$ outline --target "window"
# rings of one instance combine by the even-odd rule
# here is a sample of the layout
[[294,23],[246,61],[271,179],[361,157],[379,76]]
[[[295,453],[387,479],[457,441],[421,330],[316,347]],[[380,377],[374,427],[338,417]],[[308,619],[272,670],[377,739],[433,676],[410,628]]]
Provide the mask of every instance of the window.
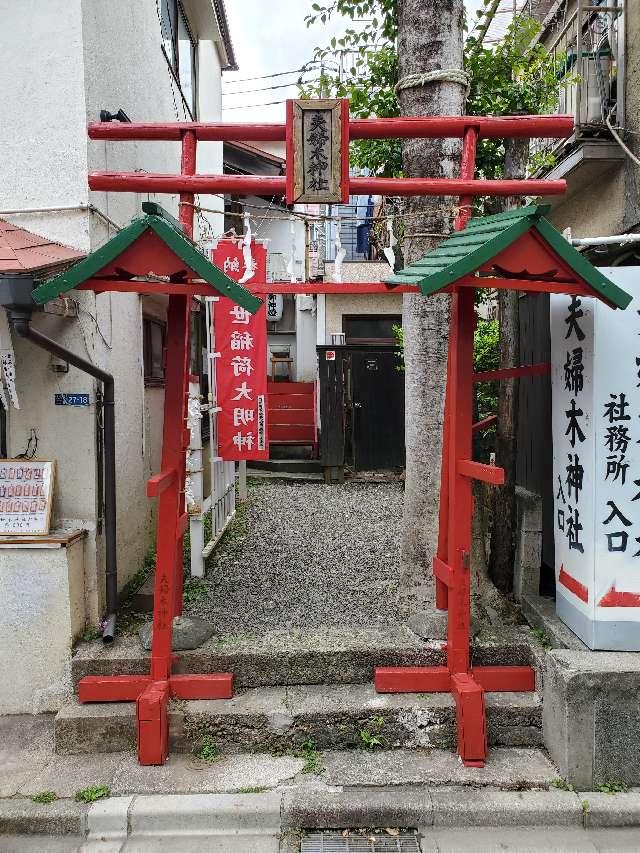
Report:
[[193,35],[181,3],[177,0],[161,0],[161,30],[163,50],[168,63],[179,86],[184,104],[187,108],[193,120],[196,116],[196,72],[197,42]]
[[144,377],[145,385],[149,387],[160,387],[164,385],[165,376],[164,371],[164,361],[165,323],[145,317],[143,321],[143,347]]
[[402,320],[401,315],[357,315],[357,316],[343,316],[343,331],[345,332],[347,344],[372,344],[397,345],[398,342],[393,330],[393,326],[401,326]]

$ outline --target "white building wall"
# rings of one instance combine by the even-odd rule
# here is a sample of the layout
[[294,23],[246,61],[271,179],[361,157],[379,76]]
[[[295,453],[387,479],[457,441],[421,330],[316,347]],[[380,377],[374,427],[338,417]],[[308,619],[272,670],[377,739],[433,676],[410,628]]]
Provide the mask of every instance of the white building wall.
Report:
[[[331,333],[343,331],[343,315],[389,314],[402,316],[402,294],[390,293],[360,295],[354,294],[328,294],[325,298],[325,339],[328,344],[331,339]],[[344,282],[379,282],[390,275],[390,266],[382,262],[344,262],[342,268],[342,277]],[[325,265],[326,280],[331,280],[335,266],[331,261]]]
[[[173,121],[187,118],[179,91],[162,52],[156,0],[20,0],[0,0],[0,46],[3,58],[0,69],[3,98],[3,120],[0,124],[1,177],[0,216],[16,224],[89,253],[116,233],[100,217],[81,209],[91,203],[120,226],[138,214],[145,195],[88,192],[87,174],[90,170],[180,172],[179,143],[98,142],[87,139],[86,122],[99,119],[100,109],[124,110],[132,121]],[[158,470],[162,419],[162,389],[143,389],[142,305],[138,295],[73,293],[82,308],[77,319],[35,313],[34,326],[114,374],[116,393],[116,437],[118,485],[118,565],[120,586],[139,568],[153,533],[153,505],[145,496],[146,477]],[[54,374],[49,367],[49,356],[27,342],[16,340],[17,386],[21,408],[8,414],[8,451],[11,455],[23,452],[32,426],[38,431],[38,457],[58,459],[54,516],[90,530],[85,544],[84,615],[72,624],[96,623],[104,611],[103,537],[94,535],[97,521],[95,383],[87,376],[71,367],[67,374]],[[219,120],[221,114],[219,36],[209,0],[190,0],[184,4],[195,35],[204,39],[198,46],[198,108],[202,120]],[[198,169],[209,172],[222,172],[222,144],[208,143],[199,146]],[[52,399],[56,392],[89,391],[92,404],[87,408],[55,407]],[[3,212],[55,206],[78,207],[72,211],[23,214]],[[177,212],[177,196],[161,196],[156,199],[175,216]],[[215,234],[222,232],[222,218],[209,217]],[[204,197],[202,203],[212,207],[221,200]]]
[[[200,121],[220,121],[222,109],[221,79],[221,66],[218,50],[212,38],[199,41],[198,60],[199,77],[198,96],[198,116]],[[219,215],[203,211],[197,225],[197,234],[202,237],[220,237],[224,229],[224,198],[220,196],[203,195],[198,196],[198,203],[203,207],[220,211]],[[197,161],[197,171],[204,174],[223,174],[223,148],[222,143],[202,142],[198,144]]]
[[[1,174],[0,209],[40,208],[52,205],[73,206],[86,204],[88,199],[83,57],[82,0],[22,0],[0,0],[0,45],[2,49],[0,67],[0,84],[3,93],[2,116],[0,127]],[[45,215],[21,216],[18,224],[83,250],[90,248],[86,215],[77,211]]]

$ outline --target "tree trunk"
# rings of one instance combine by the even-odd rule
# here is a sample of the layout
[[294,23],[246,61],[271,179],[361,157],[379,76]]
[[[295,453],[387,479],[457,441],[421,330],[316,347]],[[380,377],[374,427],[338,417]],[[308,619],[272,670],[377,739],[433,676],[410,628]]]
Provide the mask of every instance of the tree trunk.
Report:
[[[511,592],[513,585],[517,513],[515,485],[518,419],[518,380],[507,380],[500,383],[498,401],[498,420],[496,432],[496,463],[505,470],[505,485],[496,489],[494,497],[494,524],[491,545],[490,577],[501,592]],[[519,295],[517,291],[498,290],[498,315],[500,335],[500,368],[516,367],[520,365],[519,348]],[[529,153],[529,139],[512,139],[505,142],[504,178],[525,178]],[[520,199],[508,199],[500,208],[506,210],[520,203]]]
[[[401,610],[407,615],[432,604],[434,597],[431,563],[437,545],[441,442],[447,358],[449,314],[449,296],[439,295],[427,298],[412,294],[404,296],[403,313],[406,401],[406,473],[402,546]],[[463,64],[463,0],[398,0],[398,60],[400,81],[409,75],[445,68],[461,69]],[[411,263],[433,248],[451,228],[457,199],[432,197],[407,199],[403,251],[405,263]],[[460,139],[409,139],[403,143],[403,166],[405,177],[457,177],[460,169]],[[461,115],[464,110],[464,89],[460,84],[443,81],[399,90],[402,115]]]

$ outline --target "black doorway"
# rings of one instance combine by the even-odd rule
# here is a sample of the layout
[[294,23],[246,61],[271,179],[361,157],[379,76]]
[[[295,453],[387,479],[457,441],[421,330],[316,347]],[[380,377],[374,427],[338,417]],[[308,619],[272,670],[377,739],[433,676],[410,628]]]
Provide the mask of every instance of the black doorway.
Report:
[[404,422],[404,373],[398,370],[398,350],[393,347],[364,347],[350,348],[351,375],[350,381],[351,419],[351,436],[353,467],[357,471],[402,469],[405,463]]

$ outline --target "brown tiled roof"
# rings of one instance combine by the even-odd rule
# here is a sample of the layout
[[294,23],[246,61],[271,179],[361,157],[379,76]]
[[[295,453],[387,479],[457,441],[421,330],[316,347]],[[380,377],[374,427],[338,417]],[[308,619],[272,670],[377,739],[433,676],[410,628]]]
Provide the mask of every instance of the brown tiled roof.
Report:
[[47,239],[0,219],[0,274],[19,273],[26,273],[38,270],[57,268],[83,258],[85,254],[69,247]]
[[234,141],[236,142],[224,142],[224,147],[234,148],[243,150],[260,157],[275,164],[284,166],[286,162],[285,158],[278,155],[273,152],[261,149],[254,145],[244,142]]

